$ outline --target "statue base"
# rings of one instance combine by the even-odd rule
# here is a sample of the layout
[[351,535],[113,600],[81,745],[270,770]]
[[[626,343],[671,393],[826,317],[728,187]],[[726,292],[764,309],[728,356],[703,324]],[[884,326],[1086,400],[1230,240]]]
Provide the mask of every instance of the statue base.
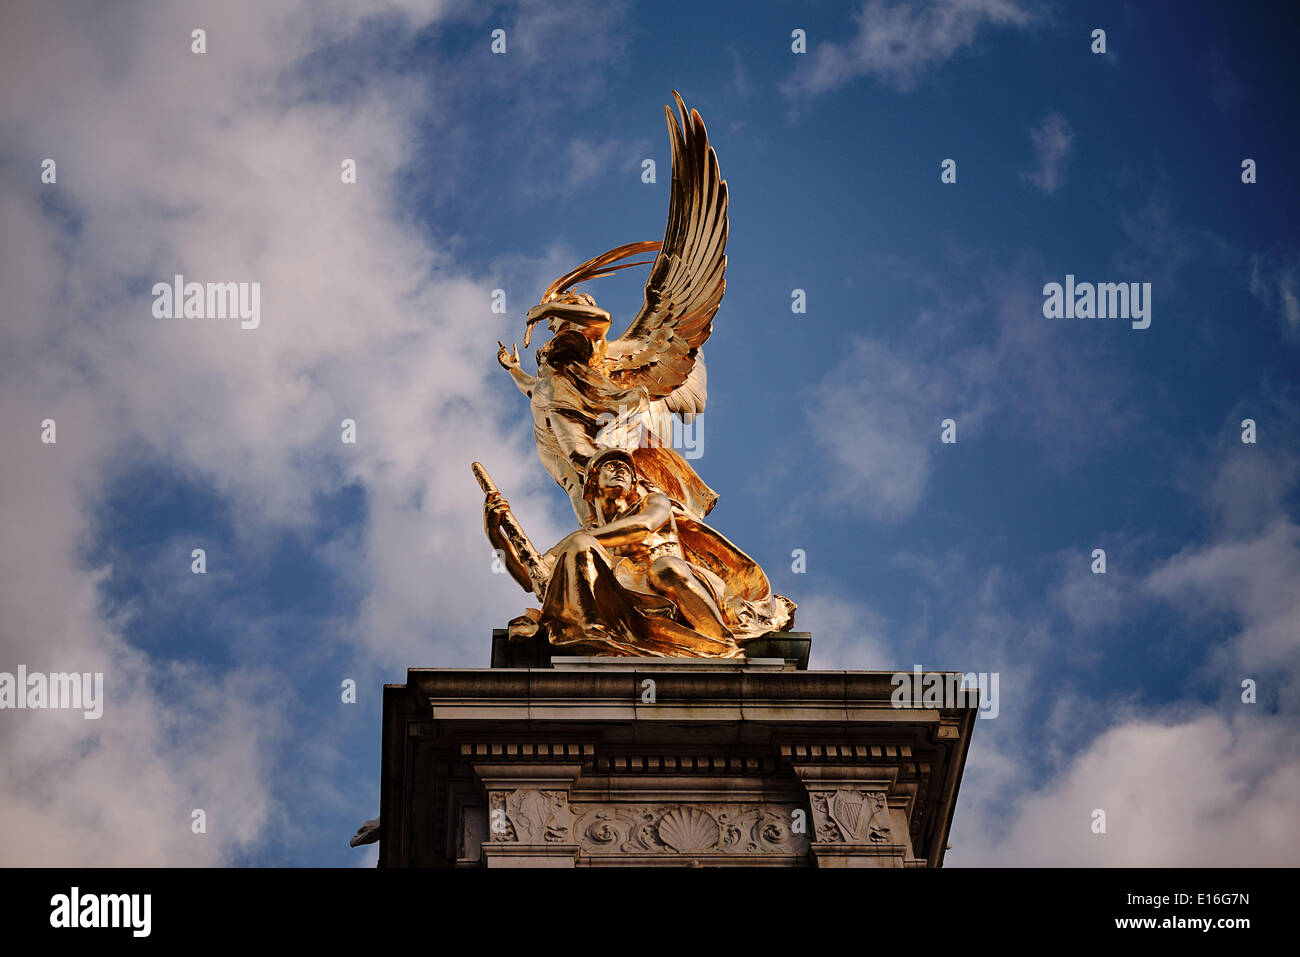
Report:
[[543,665],[481,669],[409,669],[406,684],[384,686],[380,867],[542,867],[637,866],[940,867],[977,708],[896,708],[890,672],[805,671],[807,634],[772,635],[792,657],[729,659],[557,657]]
[[[492,635],[491,668],[550,668],[554,650],[544,636],[510,640],[506,629],[494,629]],[[770,632],[747,641],[744,647],[748,659],[765,658],[781,658],[793,663],[796,670],[806,670],[810,656],[811,634],[807,632]]]

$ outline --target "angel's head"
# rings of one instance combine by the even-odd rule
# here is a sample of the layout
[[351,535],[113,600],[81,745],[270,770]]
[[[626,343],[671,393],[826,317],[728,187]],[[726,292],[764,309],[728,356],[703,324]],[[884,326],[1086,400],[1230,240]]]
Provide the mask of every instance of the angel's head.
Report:
[[563,368],[573,362],[584,366],[590,363],[593,354],[592,341],[574,329],[563,329],[544,345],[538,349],[537,356],[539,365],[545,364],[557,369]]
[[565,305],[584,305],[594,307],[598,306],[595,300],[590,294],[585,293],[581,293],[570,290],[570,291],[558,294],[549,300],[548,302]]
[[529,343],[533,325],[545,319],[552,331],[558,332],[572,327],[594,341],[602,340],[609,328],[611,317],[609,312],[599,307],[590,295],[574,291],[575,285],[610,275],[624,268],[651,264],[653,260],[623,262],[634,255],[661,248],[661,241],[633,243],[614,248],[582,264],[554,281],[546,290],[540,303],[529,310],[526,318],[525,347]]
[[525,347],[529,345],[533,327],[537,322],[546,321],[548,329],[557,334],[571,329],[593,340],[602,338],[609,326],[611,317],[609,312],[599,307],[593,297],[584,293],[566,291],[550,294],[540,303],[529,310],[526,316],[526,328],[524,338]]

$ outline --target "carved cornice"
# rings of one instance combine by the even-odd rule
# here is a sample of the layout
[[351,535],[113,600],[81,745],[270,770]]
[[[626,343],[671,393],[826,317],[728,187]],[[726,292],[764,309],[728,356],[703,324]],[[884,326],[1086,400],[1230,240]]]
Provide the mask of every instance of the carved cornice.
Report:
[[787,856],[807,854],[808,843],[806,811],[796,805],[724,803],[676,803],[646,804],[575,804],[570,811],[581,855],[594,856],[659,855]]

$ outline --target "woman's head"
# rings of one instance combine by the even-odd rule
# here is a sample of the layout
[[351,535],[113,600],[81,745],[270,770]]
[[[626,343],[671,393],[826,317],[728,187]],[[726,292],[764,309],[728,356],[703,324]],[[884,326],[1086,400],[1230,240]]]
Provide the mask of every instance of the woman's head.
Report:
[[584,482],[584,498],[591,504],[596,504],[602,499],[618,498],[635,500],[639,478],[633,456],[626,450],[618,448],[606,448],[592,456],[587,464]]

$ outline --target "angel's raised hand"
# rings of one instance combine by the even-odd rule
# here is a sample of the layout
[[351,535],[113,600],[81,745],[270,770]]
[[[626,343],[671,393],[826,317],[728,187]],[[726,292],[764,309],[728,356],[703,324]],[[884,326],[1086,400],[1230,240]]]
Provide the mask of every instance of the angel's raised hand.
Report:
[[508,371],[520,365],[517,344],[514,345],[513,352],[505,347],[503,343],[499,340],[498,342],[499,348],[497,355],[498,362]]

